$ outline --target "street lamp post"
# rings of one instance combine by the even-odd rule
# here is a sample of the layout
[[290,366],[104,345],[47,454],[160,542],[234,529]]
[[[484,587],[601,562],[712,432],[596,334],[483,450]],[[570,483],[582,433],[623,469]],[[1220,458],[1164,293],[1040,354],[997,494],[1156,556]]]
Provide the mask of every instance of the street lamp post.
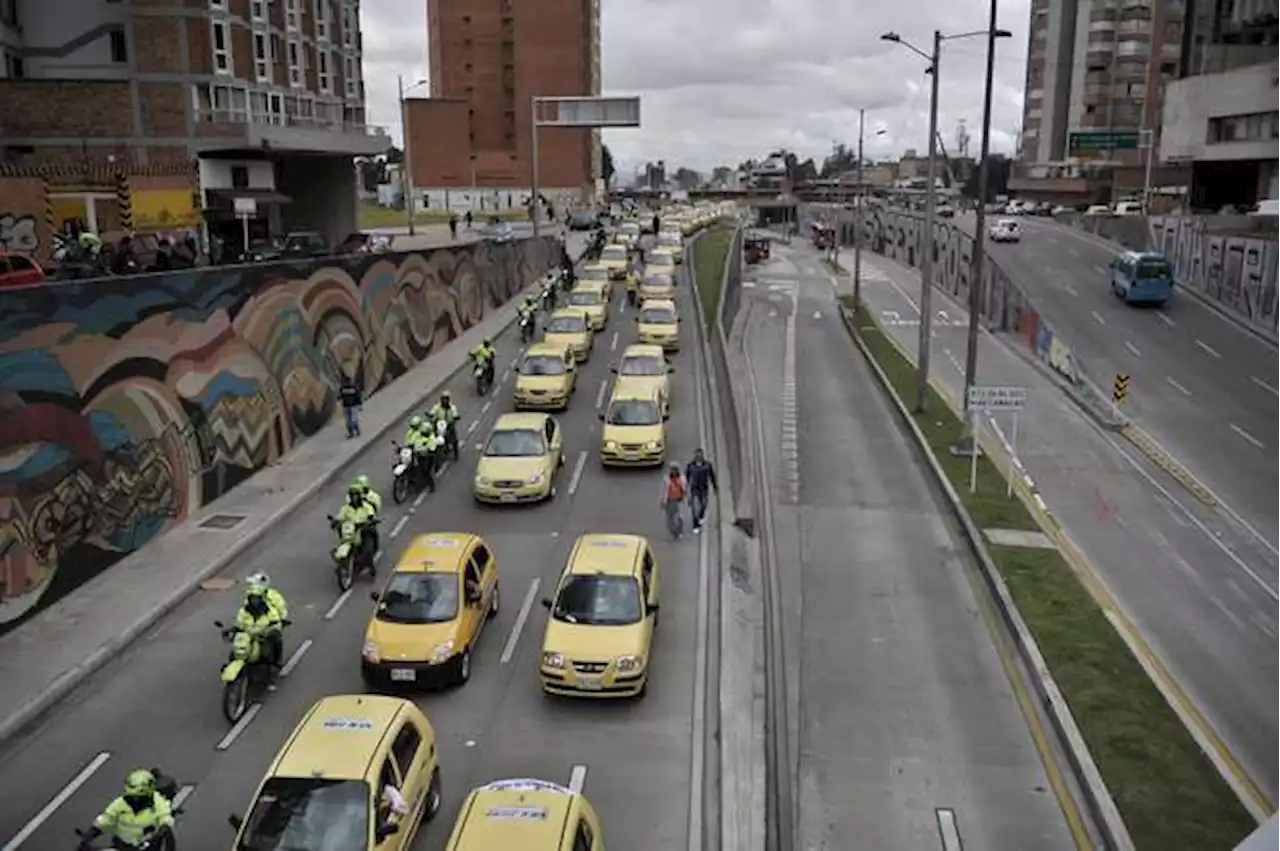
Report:
[[531,102],[531,126],[530,130],[531,138],[530,154],[531,164],[531,190],[529,212],[532,222],[534,238],[540,236],[539,217],[539,158],[538,109],[540,98],[535,96]]
[[425,84],[426,80],[420,80],[405,89],[402,76],[397,75],[398,97],[401,115],[403,144],[402,187],[405,203],[408,232],[411,236],[415,234],[414,218],[415,210],[411,165],[411,148],[410,135],[407,118],[407,104],[405,96],[406,91]]
[[[862,246],[863,218],[865,210],[865,186],[863,169],[864,155],[864,129],[865,109],[859,109],[859,130],[856,167],[854,245],[853,285],[854,307],[856,311],[860,306],[860,289]],[[877,136],[883,135],[888,131],[880,129],[873,134]]]

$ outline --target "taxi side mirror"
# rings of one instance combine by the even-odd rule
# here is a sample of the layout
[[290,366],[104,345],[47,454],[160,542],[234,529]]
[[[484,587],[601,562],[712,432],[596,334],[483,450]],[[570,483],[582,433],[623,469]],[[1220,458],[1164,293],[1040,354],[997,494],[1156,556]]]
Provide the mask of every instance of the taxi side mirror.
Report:
[[552,608],[552,600],[549,598],[542,598],[541,603],[543,607],[549,610]]
[[664,413],[662,418],[664,422],[670,420],[670,414],[668,413]]
[[598,414],[598,419],[602,422],[606,421],[605,420],[605,414],[602,412]]
[[672,374],[676,371],[674,367],[675,366],[669,365],[667,369],[668,374]]
[[610,368],[610,372],[614,374],[618,374],[618,367],[615,365],[611,365]]
[[650,614],[657,614],[660,608],[658,603],[653,603],[648,606],[648,610]]
[[235,814],[228,815],[228,822],[235,830],[239,831],[243,825],[243,821],[239,815]]
[[378,591],[371,591],[370,594],[370,599],[374,602],[379,602],[380,598],[380,595]]
[[381,843],[391,836],[399,833],[400,827],[397,823],[388,822],[379,826],[376,832],[377,843]]

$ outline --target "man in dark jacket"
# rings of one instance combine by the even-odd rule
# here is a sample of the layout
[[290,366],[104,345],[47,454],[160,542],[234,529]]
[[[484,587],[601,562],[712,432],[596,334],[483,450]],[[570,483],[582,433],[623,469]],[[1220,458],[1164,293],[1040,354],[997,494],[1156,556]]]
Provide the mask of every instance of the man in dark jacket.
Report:
[[360,436],[359,419],[360,408],[362,401],[362,395],[359,386],[351,375],[343,374],[338,391],[340,400],[343,406],[348,438]]
[[696,534],[700,533],[707,508],[710,489],[715,488],[718,494],[718,486],[713,465],[706,458],[702,449],[698,448],[686,468],[685,475],[689,490],[688,500],[690,508],[693,530]]

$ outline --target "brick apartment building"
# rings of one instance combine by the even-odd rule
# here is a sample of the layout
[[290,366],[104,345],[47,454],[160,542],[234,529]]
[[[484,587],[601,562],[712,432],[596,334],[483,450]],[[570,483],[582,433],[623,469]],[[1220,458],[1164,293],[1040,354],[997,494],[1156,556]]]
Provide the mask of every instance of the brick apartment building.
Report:
[[[409,98],[406,103],[406,142],[409,146],[415,199],[429,208],[492,210],[524,204],[530,193],[532,98],[536,96],[598,96],[600,92],[600,0],[427,0],[430,98]],[[601,147],[599,130],[547,128],[539,129],[539,193],[562,209],[573,201],[593,197],[601,174]]]
[[[236,198],[254,199],[253,233],[259,237],[301,228],[318,229],[336,240],[355,228],[356,199],[351,158],[384,151],[389,138],[366,128],[358,0],[0,0],[0,175],[0,217],[38,216],[33,211],[16,209],[16,181],[42,179],[46,194],[37,225],[41,246],[66,219],[78,218],[102,233],[116,226],[140,230],[199,224],[240,244],[240,226],[233,211]],[[129,210],[115,209],[126,198]]]

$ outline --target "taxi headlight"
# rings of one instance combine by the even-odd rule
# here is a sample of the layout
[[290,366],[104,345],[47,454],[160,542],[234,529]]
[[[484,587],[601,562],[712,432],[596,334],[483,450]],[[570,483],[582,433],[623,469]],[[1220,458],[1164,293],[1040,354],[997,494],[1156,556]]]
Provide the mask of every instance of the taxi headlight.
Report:
[[452,654],[455,645],[453,640],[448,640],[436,646],[433,651],[433,661],[438,662],[445,660]]
[[615,450],[617,447],[617,442],[613,440],[606,440],[604,443],[604,447],[608,450]]
[[642,669],[644,664],[644,658],[640,655],[623,655],[616,658],[616,667],[619,673],[629,673]]
[[656,450],[660,449],[662,445],[660,441],[651,441],[646,444],[646,448],[650,450]]
[[474,485],[481,487],[486,487],[490,485],[491,481],[487,476],[477,475],[474,480]]
[[540,483],[543,479],[543,473],[535,472],[529,476],[527,480],[529,484],[536,484]]
[[564,669],[565,665],[564,657],[561,653],[548,651],[542,652],[542,666],[554,669]]
[[380,655],[380,651],[376,643],[369,641],[364,644],[362,652],[363,658],[367,661],[374,664],[379,663],[381,659]]

